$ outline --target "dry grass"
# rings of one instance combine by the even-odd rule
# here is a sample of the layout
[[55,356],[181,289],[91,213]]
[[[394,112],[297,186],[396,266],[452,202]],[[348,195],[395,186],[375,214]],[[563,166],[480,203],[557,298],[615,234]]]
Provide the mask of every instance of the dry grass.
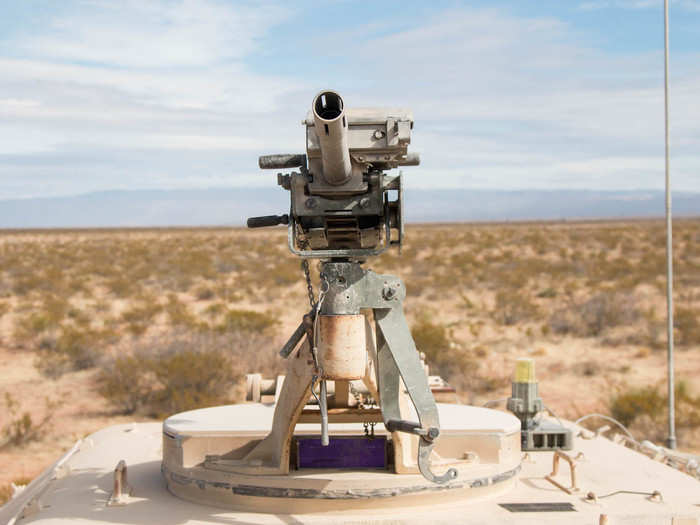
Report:
[[0,449],[8,447],[20,447],[34,441],[42,440],[46,435],[51,423],[53,416],[53,412],[57,405],[56,401],[51,401],[47,396],[43,416],[37,420],[37,414],[33,414],[28,411],[20,411],[20,404],[9,392],[5,392],[4,409],[8,417],[8,421],[5,426],[0,429]]
[[27,485],[33,480],[28,477],[19,477],[14,479],[9,483],[4,484],[0,486],[0,506],[7,502],[12,498],[14,491],[13,485],[18,487]]

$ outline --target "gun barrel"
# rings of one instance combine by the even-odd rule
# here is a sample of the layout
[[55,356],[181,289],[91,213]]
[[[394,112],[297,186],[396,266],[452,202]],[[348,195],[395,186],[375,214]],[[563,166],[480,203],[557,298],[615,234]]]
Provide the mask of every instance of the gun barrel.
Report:
[[314,124],[320,145],[323,169],[323,176],[327,183],[333,185],[341,185],[348,181],[353,173],[348,145],[348,126],[342,97],[334,91],[323,91],[316,96],[312,104]]

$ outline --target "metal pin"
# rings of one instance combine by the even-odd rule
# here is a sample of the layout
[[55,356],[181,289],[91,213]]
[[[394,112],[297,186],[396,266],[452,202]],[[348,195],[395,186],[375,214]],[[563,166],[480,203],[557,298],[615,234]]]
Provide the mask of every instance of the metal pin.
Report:
[[329,444],[328,422],[327,399],[327,389],[326,380],[320,380],[320,391],[319,402],[321,417],[321,446],[328,446]]

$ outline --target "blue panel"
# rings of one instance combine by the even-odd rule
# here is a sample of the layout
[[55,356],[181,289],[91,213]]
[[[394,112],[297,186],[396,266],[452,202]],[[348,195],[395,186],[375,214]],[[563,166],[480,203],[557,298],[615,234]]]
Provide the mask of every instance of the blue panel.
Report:
[[387,436],[376,436],[372,438],[364,436],[331,436],[329,445],[325,447],[321,445],[320,437],[308,437],[300,436],[296,438],[297,444],[297,468],[328,468],[337,469],[368,468],[387,469]]

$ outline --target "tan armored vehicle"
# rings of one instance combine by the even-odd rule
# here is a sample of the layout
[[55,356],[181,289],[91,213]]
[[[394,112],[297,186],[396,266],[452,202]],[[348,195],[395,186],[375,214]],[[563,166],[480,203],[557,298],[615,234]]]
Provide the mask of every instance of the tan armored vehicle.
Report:
[[[273,378],[248,375],[248,403],[200,409],[174,415],[161,424],[133,424],[106,428],[79,442],[62,458],[0,509],[1,523],[127,523],[131,524],[224,523],[444,523],[697,524],[700,517],[700,486],[697,462],[646,442],[640,444],[616,427],[605,426],[592,433],[574,423],[546,417],[531,359],[515,362],[512,393],[503,410],[436,402],[450,395],[450,386],[430,372],[413,341],[403,313],[404,283],[395,276],[378,274],[364,267],[368,258],[403,242],[403,176],[386,174],[388,169],[420,163],[417,155],[408,153],[414,118],[405,110],[348,110],[339,94],[326,90],[315,97],[306,120],[306,153],[260,157],[261,168],[298,171],[278,175],[278,183],[291,193],[290,213],[249,219],[250,228],[287,223],[289,249],[305,261],[310,294],[309,310],[279,354],[288,361],[286,375]],[[308,259],[320,259],[320,288],[316,298],[308,272]]]

